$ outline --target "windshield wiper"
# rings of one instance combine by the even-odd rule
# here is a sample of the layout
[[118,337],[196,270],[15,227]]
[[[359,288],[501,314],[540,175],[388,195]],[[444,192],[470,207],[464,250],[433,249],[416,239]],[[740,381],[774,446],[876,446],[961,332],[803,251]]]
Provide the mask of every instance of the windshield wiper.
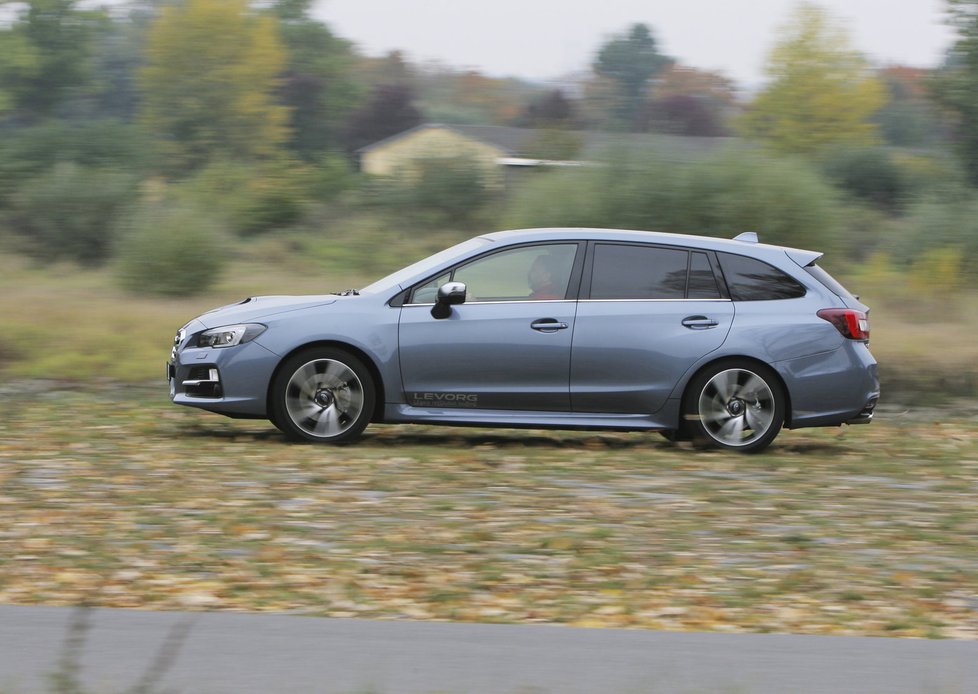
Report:
[[355,289],[347,289],[342,291],[336,292],[332,292],[332,294],[340,296],[356,296],[360,294],[359,290]]

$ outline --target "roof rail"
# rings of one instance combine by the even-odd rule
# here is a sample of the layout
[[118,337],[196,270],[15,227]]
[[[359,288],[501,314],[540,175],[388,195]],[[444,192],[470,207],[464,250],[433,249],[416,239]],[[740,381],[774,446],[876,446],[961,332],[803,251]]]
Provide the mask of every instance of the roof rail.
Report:
[[754,232],[743,232],[734,238],[734,240],[749,243],[755,244],[759,242],[758,235]]

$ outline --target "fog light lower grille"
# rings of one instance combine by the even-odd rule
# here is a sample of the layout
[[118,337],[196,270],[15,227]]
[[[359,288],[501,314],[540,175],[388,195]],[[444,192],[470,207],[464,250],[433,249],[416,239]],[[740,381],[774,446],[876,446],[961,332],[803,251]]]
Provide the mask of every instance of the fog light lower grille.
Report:
[[187,395],[192,397],[213,398],[218,398],[222,397],[223,393],[221,385],[219,372],[217,368],[212,366],[197,366],[190,370],[189,377],[181,382]]

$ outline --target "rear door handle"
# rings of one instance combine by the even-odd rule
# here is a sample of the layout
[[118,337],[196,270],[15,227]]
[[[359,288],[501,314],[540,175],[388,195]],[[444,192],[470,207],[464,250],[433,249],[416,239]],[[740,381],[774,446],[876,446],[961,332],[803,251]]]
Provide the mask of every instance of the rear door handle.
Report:
[[719,325],[719,322],[706,316],[697,315],[695,316],[689,316],[682,320],[682,325],[690,329],[699,330],[707,329],[715,327]]
[[567,329],[570,326],[566,323],[558,321],[554,319],[548,318],[534,321],[530,326],[533,329],[542,332],[555,332],[559,330]]

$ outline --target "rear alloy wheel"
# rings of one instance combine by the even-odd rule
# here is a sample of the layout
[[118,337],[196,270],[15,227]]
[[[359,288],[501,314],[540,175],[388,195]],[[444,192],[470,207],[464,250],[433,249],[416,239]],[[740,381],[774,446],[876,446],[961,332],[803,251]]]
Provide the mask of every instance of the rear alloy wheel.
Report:
[[375,404],[374,385],[370,373],[359,360],[342,350],[330,348],[319,348],[296,354],[285,362],[273,381],[270,420],[291,438],[323,443],[344,443],[358,437],[370,421]]
[[785,400],[780,383],[772,370],[761,365],[738,362],[727,362],[713,366],[695,377],[686,392],[683,411],[686,425],[696,445],[702,447],[715,447],[747,453],[759,452],[769,446],[781,429],[785,418]]

